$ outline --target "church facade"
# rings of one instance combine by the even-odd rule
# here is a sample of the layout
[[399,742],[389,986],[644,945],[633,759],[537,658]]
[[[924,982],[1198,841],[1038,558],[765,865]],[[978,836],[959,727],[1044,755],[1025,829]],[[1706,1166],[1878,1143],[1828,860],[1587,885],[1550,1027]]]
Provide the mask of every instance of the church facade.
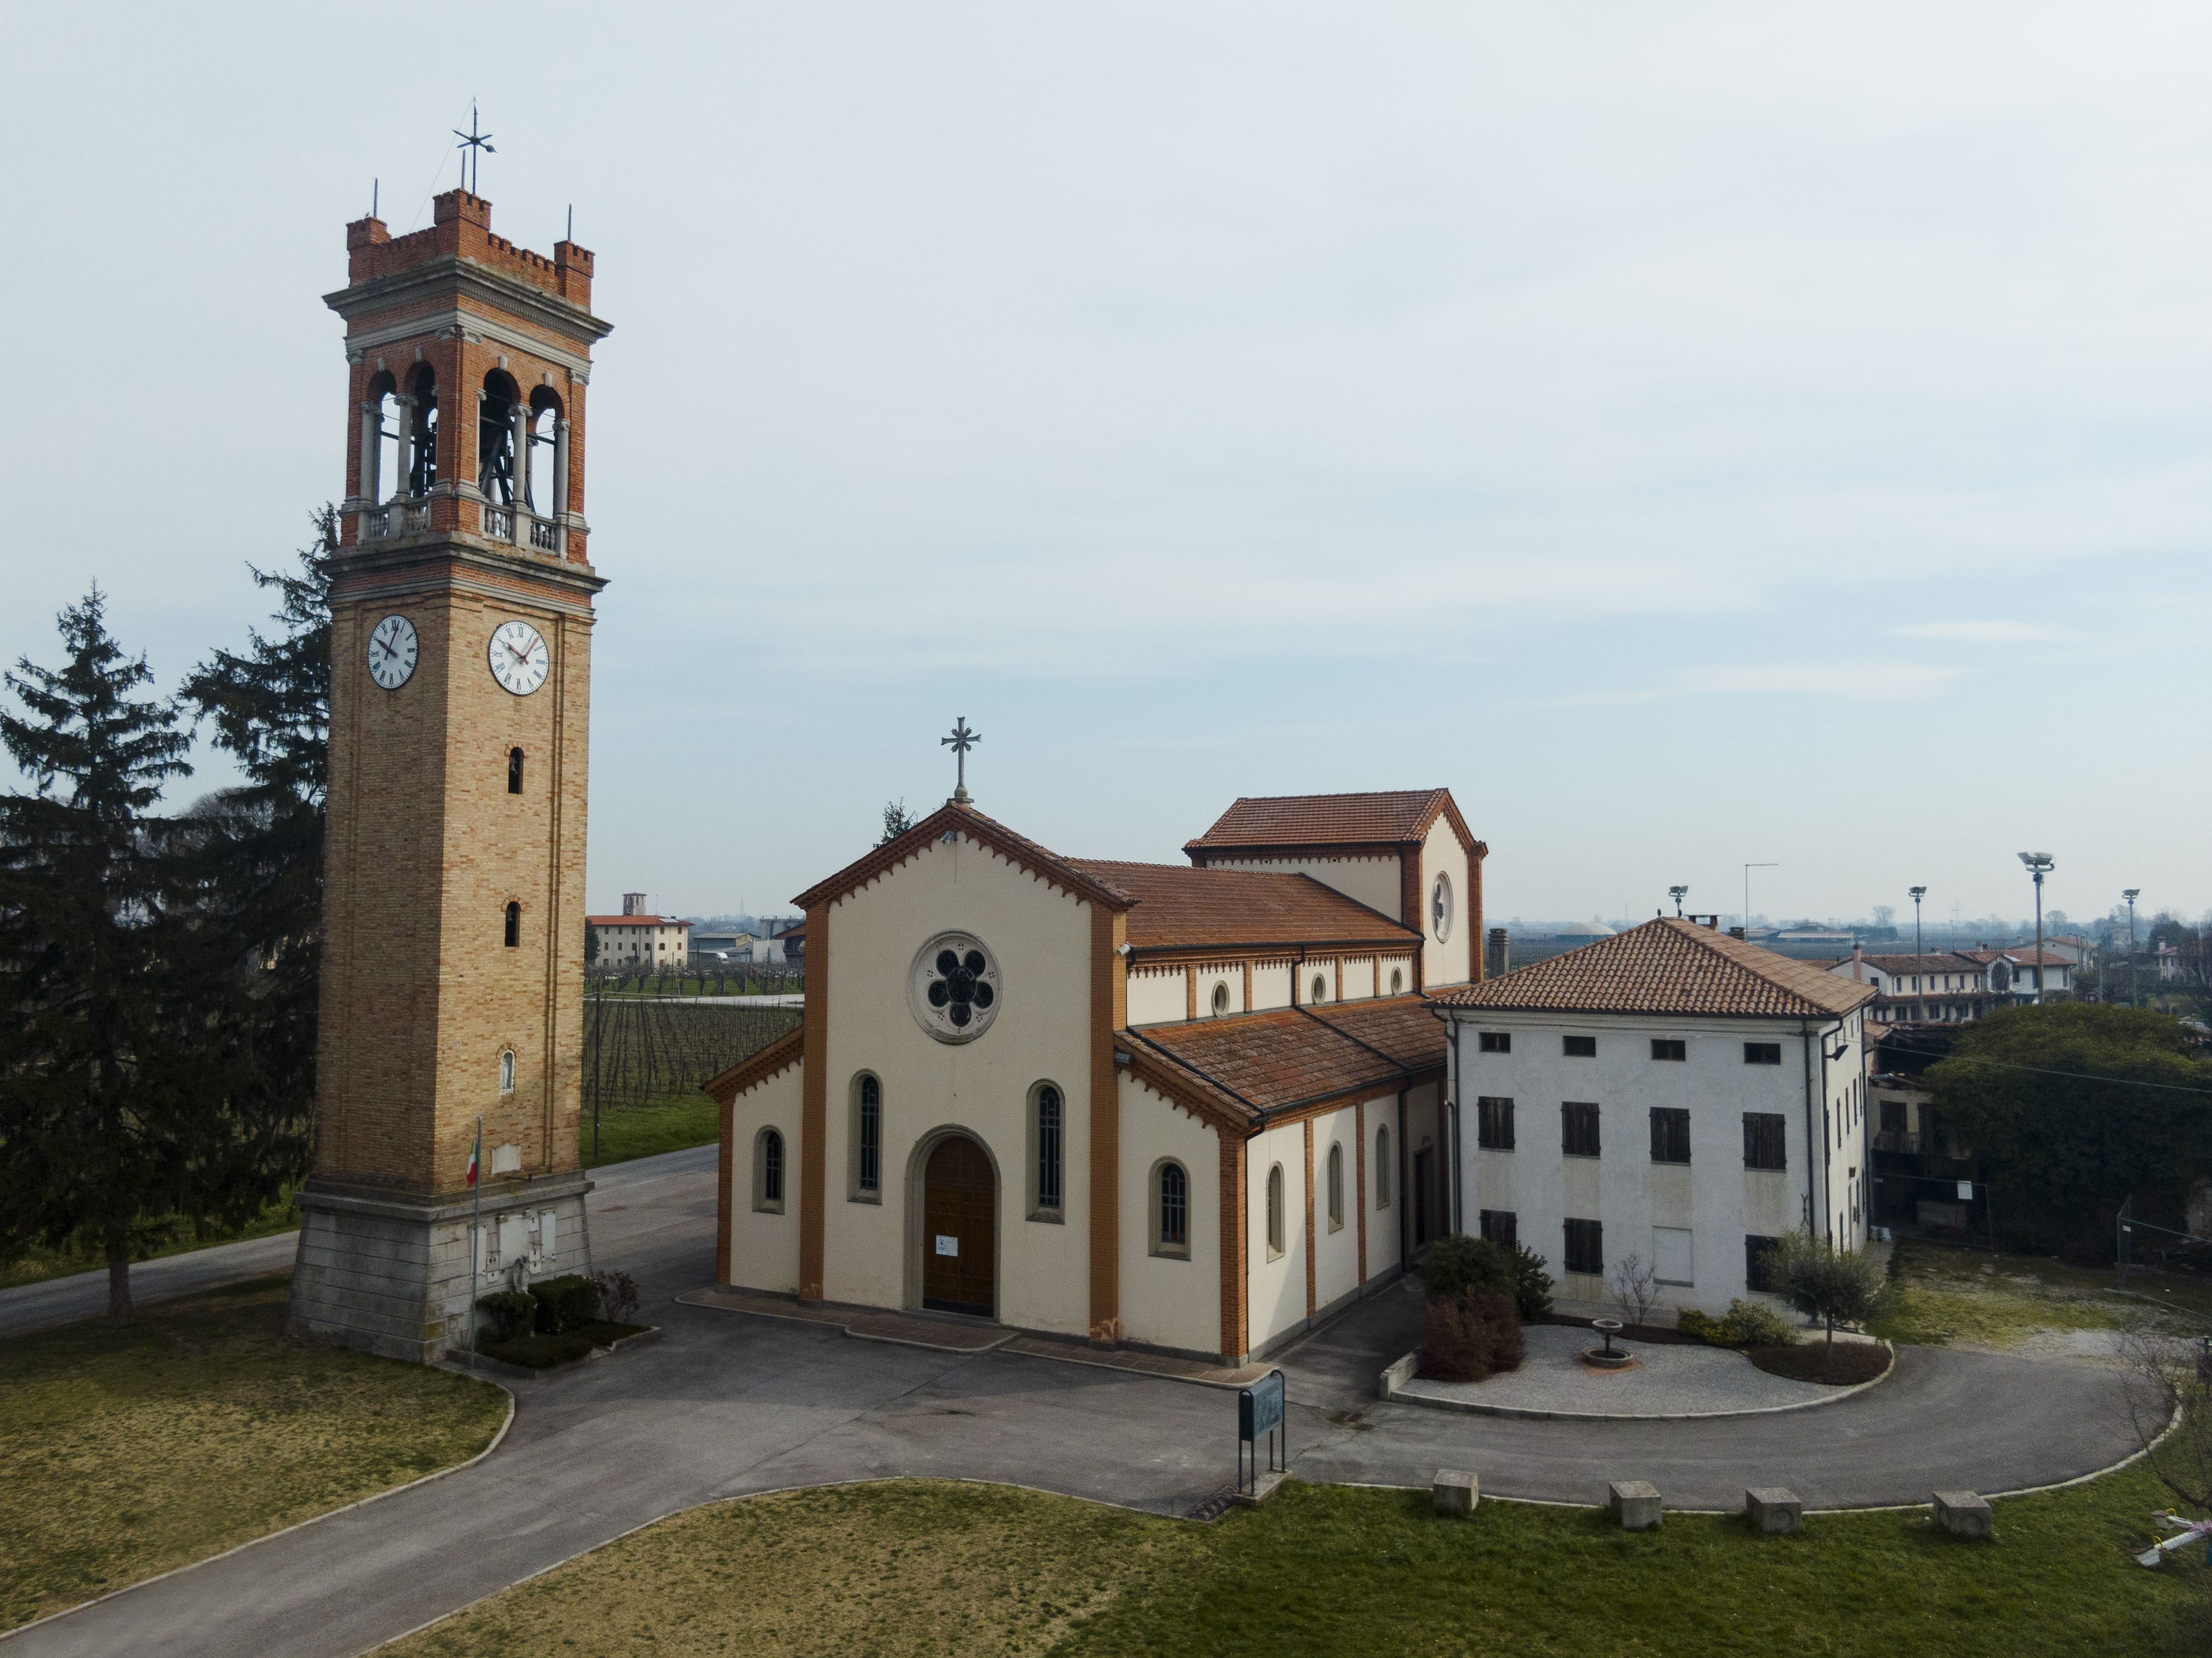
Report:
[[1266,1351],[1399,1272],[1414,1250],[1449,1227],[1446,1042],[1431,997],[1480,977],[1482,847],[1445,791],[1241,800],[1186,849],[1188,867],[1073,859],[1047,850],[974,809],[962,793],[935,814],[801,896],[808,939],[803,1026],[708,1084],[721,1108],[717,1280],[813,1302],[976,1316],[1018,1328],[1234,1363]]

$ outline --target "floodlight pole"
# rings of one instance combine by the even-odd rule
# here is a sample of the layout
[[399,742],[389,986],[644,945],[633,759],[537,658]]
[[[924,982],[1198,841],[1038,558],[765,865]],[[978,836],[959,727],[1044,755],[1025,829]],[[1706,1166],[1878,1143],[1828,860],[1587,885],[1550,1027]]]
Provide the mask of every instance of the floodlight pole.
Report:
[[2140,1005],[2136,954],[2136,903],[2141,889],[2129,889],[2123,891],[2129,910],[2129,932],[2130,1005]]
[[2035,1004],[2039,1006],[2044,1004],[2045,981],[2043,956],[2043,889],[2045,876],[2056,864],[2049,853],[2023,852],[2017,855],[2031,873],[2035,889],[2036,919],[2035,938],[2036,955],[2033,969],[2035,975]]
[[1925,885],[1916,885],[1908,890],[1915,905],[1916,924],[1916,963],[1919,966],[1918,958],[1925,955],[1922,923],[1922,905],[1928,889]]

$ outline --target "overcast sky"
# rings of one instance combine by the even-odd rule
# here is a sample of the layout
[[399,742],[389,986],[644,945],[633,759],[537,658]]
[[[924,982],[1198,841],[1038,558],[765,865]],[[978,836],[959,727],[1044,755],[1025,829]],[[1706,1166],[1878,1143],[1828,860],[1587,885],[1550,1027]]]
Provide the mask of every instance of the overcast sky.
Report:
[[[498,149],[482,169],[495,232],[549,252],[568,208],[598,262],[588,509],[603,592],[595,640],[589,901],[640,888],[675,912],[771,909],[870,845],[886,797],[930,808],[952,784],[939,736],[961,714],[983,732],[969,783],[982,809],[1066,853],[1170,860],[1237,794],[1448,786],[1490,851],[1492,918],[1647,914],[1686,881],[1692,907],[1735,909],[1750,859],[1756,911],[1847,916],[1928,884],[1930,917],[2028,911],[2019,849],[2056,854],[2050,902],[2085,917],[2140,885],[2146,908],[2212,905],[2206,726],[2212,489],[2212,12],[2201,5],[1145,6],[7,8],[0,73],[0,290],[15,337],[0,427],[8,584],[0,653],[53,657],[52,615],[96,577],[166,687],[260,611],[244,564],[280,561],[343,483],[349,426],[341,325],[319,297],[344,282],[343,228],[380,189],[394,234],[424,225],[475,96]],[[183,794],[228,780],[212,756]]]

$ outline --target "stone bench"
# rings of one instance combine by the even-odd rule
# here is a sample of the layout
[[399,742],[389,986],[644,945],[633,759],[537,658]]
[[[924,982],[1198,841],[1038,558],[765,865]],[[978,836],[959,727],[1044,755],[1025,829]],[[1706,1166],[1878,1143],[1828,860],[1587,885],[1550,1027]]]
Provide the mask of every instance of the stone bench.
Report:
[[1802,1527],[1802,1502],[1796,1494],[1784,1487],[1750,1488],[1745,1491],[1745,1513],[1753,1529],[1763,1534],[1785,1534],[1799,1533]]
[[1607,1505],[1624,1530],[1635,1531],[1659,1527],[1662,1522],[1661,1496],[1655,1485],[1644,1481],[1612,1482],[1608,1487]]
[[1952,1535],[1979,1540],[1994,1540],[1993,1513],[1989,1503],[1976,1492],[1955,1491],[1934,1492],[1932,1500],[1935,1519],[1941,1528]]
[[1433,1511],[1440,1515],[1471,1516],[1479,1501],[1479,1479],[1473,1471],[1439,1469],[1435,1473],[1431,1486]]

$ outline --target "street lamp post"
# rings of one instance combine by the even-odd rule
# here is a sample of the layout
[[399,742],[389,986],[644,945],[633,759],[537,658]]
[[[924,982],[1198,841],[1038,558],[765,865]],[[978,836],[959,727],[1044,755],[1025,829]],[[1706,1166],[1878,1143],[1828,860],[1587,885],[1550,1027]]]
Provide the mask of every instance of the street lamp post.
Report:
[[2130,1005],[2140,1005],[2136,954],[2136,904],[2141,889],[2127,889],[2123,891],[2129,910],[2129,930]]
[[1924,885],[1916,885],[1908,890],[1915,905],[1916,927],[1916,965],[1918,966],[1917,958],[1924,955],[1924,946],[1922,926],[1922,903],[1929,889]]
[[1689,889],[1686,884],[1673,884],[1668,887],[1668,890],[1676,907],[1676,914],[1679,919],[1682,913],[1682,902]]
[[2056,864],[2050,853],[2021,852],[2017,855],[2032,875],[2035,889],[2036,918],[2035,1001],[2039,1006],[2044,1003],[2043,925],[2043,886],[2045,875]]

